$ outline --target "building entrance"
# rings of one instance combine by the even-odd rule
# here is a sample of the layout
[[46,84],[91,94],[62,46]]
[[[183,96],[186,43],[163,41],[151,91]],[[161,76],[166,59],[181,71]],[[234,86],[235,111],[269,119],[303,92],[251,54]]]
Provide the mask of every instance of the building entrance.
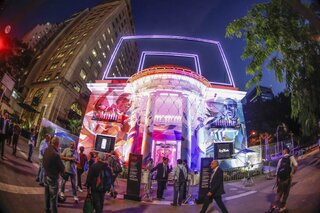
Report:
[[180,153],[180,141],[160,141],[154,140],[153,143],[153,149],[152,156],[155,162],[155,165],[162,162],[162,158],[166,156],[169,160],[169,165],[175,166],[177,160],[181,154]]

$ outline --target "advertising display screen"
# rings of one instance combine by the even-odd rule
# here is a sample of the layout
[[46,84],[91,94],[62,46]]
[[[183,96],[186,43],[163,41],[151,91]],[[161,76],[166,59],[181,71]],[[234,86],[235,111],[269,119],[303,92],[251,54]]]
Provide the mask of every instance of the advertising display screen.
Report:
[[97,135],[96,137],[94,149],[97,151],[101,152],[110,153],[113,149],[114,151],[115,143],[115,137],[106,135]]
[[215,146],[215,159],[224,159],[231,158],[233,153],[233,143],[216,143]]

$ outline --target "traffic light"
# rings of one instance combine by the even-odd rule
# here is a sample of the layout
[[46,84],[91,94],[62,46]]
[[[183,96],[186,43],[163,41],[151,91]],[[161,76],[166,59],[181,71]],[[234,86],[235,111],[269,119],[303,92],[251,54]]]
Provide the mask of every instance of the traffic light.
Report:
[[7,45],[4,37],[2,36],[0,36],[0,51],[7,49]]

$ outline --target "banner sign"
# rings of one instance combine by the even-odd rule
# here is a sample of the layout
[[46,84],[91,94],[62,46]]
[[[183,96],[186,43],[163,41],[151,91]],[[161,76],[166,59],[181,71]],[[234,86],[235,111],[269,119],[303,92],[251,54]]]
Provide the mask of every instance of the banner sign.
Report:
[[142,161],[142,155],[134,154],[130,154],[129,159],[128,170],[127,185],[126,194],[124,195],[124,199],[134,200],[137,201],[141,201],[140,192],[141,179]]
[[201,162],[200,177],[199,188],[198,195],[198,199],[195,201],[199,204],[203,203],[204,199],[208,192],[210,182],[211,172],[212,174],[211,166],[210,166],[213,159],[214,158],[201,158]]
[[214,146],[214,158],[217,159],[227,159],[232,157],[233,151],[233,143],[215,143]]

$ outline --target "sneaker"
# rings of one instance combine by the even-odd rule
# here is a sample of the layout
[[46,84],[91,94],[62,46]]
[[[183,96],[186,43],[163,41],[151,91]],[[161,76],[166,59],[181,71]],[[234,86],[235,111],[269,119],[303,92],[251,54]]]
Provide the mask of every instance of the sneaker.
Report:
[[281,208],[280,207],[279,212],[283,212],[287,210],[285,206]]
[[177,204],[176,203],[172,203],[169,205],[173,206],[177,206]]
[[264,213],[271,213],[277,208],[275,207],[272,207],[267,211]]
[[60,192],[60,196],[62,197],[66,196],[64,194],[64,192]]
[[79,192],[83,192],[83,191],[78,185],[78,188],[77,188]]
[[74,196],[74,201],[77,203],[79,203],[79,200],[77,196]]

